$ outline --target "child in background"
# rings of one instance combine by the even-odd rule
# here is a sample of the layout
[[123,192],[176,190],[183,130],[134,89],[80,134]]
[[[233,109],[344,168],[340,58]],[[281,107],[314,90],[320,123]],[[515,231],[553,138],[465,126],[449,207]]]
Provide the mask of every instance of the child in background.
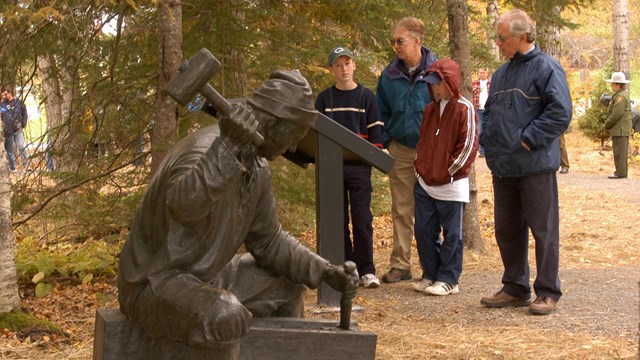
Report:
[[[478,134],[476,113],[473,104],[459,93],[461,78],[459,65],[451,59],[445,58],[436,62],[430,67],[426,78],[433,101],[424,108],[415,164],[418,180],[414,187],[415,207],[415,234],[420,262],[423,272],[422,281],[413,284],[414,290],[433,295],[444,295],[459,293],[458,281],[462,270],[463,252],[463,216],[464,204],[469,202],[469,182],[468,175],[478,149]],[[442,230],[443,240],[439,239]]]
[[[318,94],[315,105],[317,110],[379,148],[382,148],[383,124],[377,105],[375,96],[372,91],[354,81],[353,76],[356,66],[352,52],[344,47],[336,47],[328,55],[328,68],[337,83]],[[375,268],[373,260],[373,229],[372,222],[373,218],[370,208],[372,188],[371,177],[371,165],[363,164],[345,164],[343,168],[344,196],[344,237],[345,259],[355,262],[360,276],[360,284],[366,288],[374,288],[379,286],[380,282],[375,273]],[[350,216],[354,236],[352,242],[349,228]]]

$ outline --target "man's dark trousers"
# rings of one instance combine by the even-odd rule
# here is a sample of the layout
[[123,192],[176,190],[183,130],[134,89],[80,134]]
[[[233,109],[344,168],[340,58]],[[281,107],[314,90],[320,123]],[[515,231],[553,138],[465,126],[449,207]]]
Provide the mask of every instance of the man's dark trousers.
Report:
[[536,296],[547,296],[557,300],[561,297],[560,280],[558,276],[559,264],[559,219],[557,178],[555,172],[547,174],[508,178],[493,177],[493,182],[495,202],[494,207],[496,237],[505,270],[502,278],[503,290],[508,294],[526,299],[530,297],[528,253],[529,233],[529,228],[534,235],[537,275],[533,285]]
[[627,157],[628,159],[629,136],[612,136],[612,148],[614,157],[615,169],[615,174],[620,177],[624,178],[628,176],[628,164]]
[[[375,267],[373,261],[373,231],[372,222],[373,218],[370,207],[372,190],[371,177],[371,167],[367,165],[345,165],[343,173],[344,175],[344,236],[345,260],[355,261],[359,275],[371,274],[375,274]],[[351,221],[353,232],[353,244],[352,244],[349,227],[350,218],[351,214]]]

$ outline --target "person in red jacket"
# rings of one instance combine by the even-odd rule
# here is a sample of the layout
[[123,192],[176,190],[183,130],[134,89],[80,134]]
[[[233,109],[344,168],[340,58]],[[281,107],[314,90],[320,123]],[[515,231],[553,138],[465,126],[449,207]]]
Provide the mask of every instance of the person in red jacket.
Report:
[[424,108],[416,159],[414,163],[418,179],[414,187],[415,209],[415,234],[420,262],[423,272],[422,280],[413,284],[414,290],[433,295],[444,295],[459,293],[458,281],[462,270],[463,252],[463,233],[462,229],[464,204],[469,202],[469,171],[478,151],[478,135],[476,111],[472,103],[460,94],[461,75],[459,65],[451,59],[445,58],[436,62],[429,68],[426,80],[433,101]]

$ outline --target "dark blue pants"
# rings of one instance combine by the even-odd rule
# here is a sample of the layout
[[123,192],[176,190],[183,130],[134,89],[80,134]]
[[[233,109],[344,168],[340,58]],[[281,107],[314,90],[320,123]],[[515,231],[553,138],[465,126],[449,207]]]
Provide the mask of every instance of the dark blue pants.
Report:
[[[484,114],[485,110],[483,109],[479,109],[477,110],[478,122],[478,135],[480,135],[480,133],[482,130],[482,128],[484,120]],[[484,149],[482,145],[479,145],[478,152],[483,155],[484,155]]]
[[[373,228],[372,224],[373,218],[370,207],[372,190],[371,177],[371,167],[362,165],[345,165],[343,173],[344,175],[344,239],[345,259],[356,263],[359,275],[371,274],[375,274],[375,268],[373,260]],[[353,243],[351,237],[351,233],[349,227],[350,219],[353,231]]]
[[558,275],[559,267],[559,214],[557,180],[555,173],[513,178],[493,178],[494,198],[495,234],[504,266],[504,272],[502,280],[504,292],[522,298],[530,298],[530,270],[528,260],[529,228],[535,240],[535,253],[537,273],[533,286],[535,294],[539,296],[547,296],[557,300],[561,297],[560,280]]
[[[423,278],[428,280],[445,282],[453,285],[457,284],[462,271],[463,255],[463,232],[462,228],[464,203],[453,201],[444,201],[435,199],[428,195],[419,183],[414,186],[415,208],[415,223],[414,228],[419,258],[423,272]],[[442,244],[440,236],[441,230],[443,234]]]

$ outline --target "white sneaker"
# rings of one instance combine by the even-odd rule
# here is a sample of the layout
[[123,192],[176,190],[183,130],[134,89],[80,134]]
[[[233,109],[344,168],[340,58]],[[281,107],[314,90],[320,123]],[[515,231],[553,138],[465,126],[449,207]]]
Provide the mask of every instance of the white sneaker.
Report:
[[423,278],[422,280],[414,283],[412,285],[415,291],[422,292],[426,292],[426,289],[434,284],[434,281],[426,279]]
[[459,285],[451,285],[445,282],[437,281],[432,285],[426,288],[424,292],[429,293],[427,294],[442,296],[451,294],[455,294],[459,293]]
[[366,275],[361,276],[359,281],[360,285],[364,286],[366,288],[375,288],[379,286],[380,282],[378,278],[373,274],[364,274]]

